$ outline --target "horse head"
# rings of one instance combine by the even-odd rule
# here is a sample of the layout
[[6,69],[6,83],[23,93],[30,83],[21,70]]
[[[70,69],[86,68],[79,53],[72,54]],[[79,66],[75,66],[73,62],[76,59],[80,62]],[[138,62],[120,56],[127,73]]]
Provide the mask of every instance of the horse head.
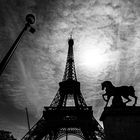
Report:
[[104,90],[104,88],[108,88],[113,86],[111,82],[112,81],[104,81],[102,84],[101,82],[102,90]]

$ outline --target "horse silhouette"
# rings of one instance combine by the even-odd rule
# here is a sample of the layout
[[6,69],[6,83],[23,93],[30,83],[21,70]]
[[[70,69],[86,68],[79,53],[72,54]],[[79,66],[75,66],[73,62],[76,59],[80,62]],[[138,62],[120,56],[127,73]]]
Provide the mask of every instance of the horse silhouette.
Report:
[[[125,104],[131,101],[132,100],[128,97],[130,96],[134,98],[135,100],[134,104],[132,105],[135,106],[137,102],[137,97],[135,95],[135,91],[133,86],[126,86],[116,87],[109,81],[103,81],[105,82],[101,83],[102,89],[103,91],[105,88],[106,93],[102,95],[104,100],[107,102],[106,105],[107,106],[109,101],[112,96],[119,96],[124,98],[128,100],[125,102]],[[106,99],[105,97],[106,95]]]

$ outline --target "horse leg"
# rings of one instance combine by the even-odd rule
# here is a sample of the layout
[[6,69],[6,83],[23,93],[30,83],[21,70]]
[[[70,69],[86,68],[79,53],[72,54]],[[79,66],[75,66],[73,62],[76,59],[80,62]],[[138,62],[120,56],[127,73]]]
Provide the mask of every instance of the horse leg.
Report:
[[123,97],[128,100],[124,103],[126,104],[132,100],[128,97]]
[[106,92],[105,94],[102,95],[102,96],[105,102],[106,101],[107,103],[108,99],[105,99],[105,96],[107,96]]
[[[105,107],[107,107],[108,103],[110,98],[108,98],[107,94],[106,94],[102,95],[102,96],[104,100],[105,102],[106,100],[106,104]],[[107,96],[107,99],[104,97]]]
[[109,96],[106,101],[106,103],[105,107],[107,107],[108,104],[110,99],[110,96]]
[[107,107],[109,100],[107,100],[106,103],[105,107]]
[[131,96],[135,99],[135,101],[133,105],[134,107],[136,105],[137,101],[137,96],[133,95],[135,96]]

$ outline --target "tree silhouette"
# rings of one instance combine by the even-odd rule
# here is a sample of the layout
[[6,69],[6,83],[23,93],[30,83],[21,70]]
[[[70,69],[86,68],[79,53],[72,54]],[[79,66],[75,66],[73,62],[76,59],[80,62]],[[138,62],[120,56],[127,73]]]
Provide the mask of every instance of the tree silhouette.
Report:
[[0,140],[18,140],[16,139],[15,139],[13,135],[12,136],[11,132],[3,130],[0,130]]

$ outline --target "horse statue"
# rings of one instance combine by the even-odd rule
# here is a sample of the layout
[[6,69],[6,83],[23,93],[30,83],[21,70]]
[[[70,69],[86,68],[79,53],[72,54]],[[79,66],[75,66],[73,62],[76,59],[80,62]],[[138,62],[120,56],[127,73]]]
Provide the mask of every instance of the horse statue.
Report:
[[[115,98],[116,97],[120,100],[122,100],[121,96],[122,97],[126,99],[128,100],[124,103],[126,104],[132,100],[128,97],[130,96],[134,98],[135,100],[134,104],[132,105],[135,106],[137,102],[137,97],[135,95],[135,91],[133,86],[126,86],[116,87],[109,81],[104,81],[102,84],[101,82],[102,90],[105,90],[106,92],[106,93],[102,95],[104,100],[107,102],[105,107],[107,106],[109,101],[112,96]],[[123,101],[119,101],[122,102],[123,104]],[[105,97],[106,95],[106,99]]]

